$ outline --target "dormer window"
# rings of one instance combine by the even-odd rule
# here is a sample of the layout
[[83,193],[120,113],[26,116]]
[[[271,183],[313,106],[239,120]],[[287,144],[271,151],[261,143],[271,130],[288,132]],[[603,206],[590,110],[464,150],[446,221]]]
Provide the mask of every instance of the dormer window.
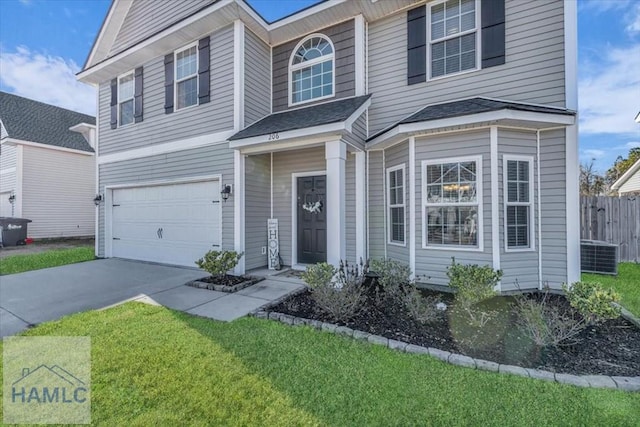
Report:
[[302,40],[293,52],[290,64],[290,104],[293,105],[334,96],[334,47],[330,40],[323,35],[315,34]]

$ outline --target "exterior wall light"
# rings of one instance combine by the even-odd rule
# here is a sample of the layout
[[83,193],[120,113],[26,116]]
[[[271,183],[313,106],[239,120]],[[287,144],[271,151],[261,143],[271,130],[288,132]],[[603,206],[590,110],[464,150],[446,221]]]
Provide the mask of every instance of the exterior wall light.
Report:
[[226,202],[231,194],[232,194],[232,189],[231,185],[224,185],[222,189],[221,194],[222,199]]
[[14,204],[16,199],[16,198],[15,194],[11,194],[8,199],[11,204]]
[[95,206],[99,206],[102,200],[103,200],[101,194],[97,194],[93,199]]

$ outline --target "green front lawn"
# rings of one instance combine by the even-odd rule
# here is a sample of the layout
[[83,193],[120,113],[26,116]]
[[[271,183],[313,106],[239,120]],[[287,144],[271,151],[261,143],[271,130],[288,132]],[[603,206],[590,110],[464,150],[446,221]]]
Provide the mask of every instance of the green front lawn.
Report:
[[24,335],[92,336],[92,420],[95,425],[245,425],[265,426],[324,425],[332,426],[485,425],[562,425],[601,425],[636,426],[640,415],[640,393],[626,393],[613,390],[580,389],[576,387],[452,366],[426,356],[406,354],[304,327],[290,327],[271,321],[247,318],[230,323],[217,322],[158,307],[130,303],[109,310],[81,313],[28,330]]
[[0,275],[14,274],[34,270],[87,261],[95,259],[94,251],[94,247],[79,247],[69,249],[53,250],[39,253],[23,255],[15,255],[0,259]]
[[582,280],[592,282],[600,282],[606,287],[612,288],[619,292],[621,296],[621,304],[627,309],[636,315],[640,316],[640,264],[628,262],[618,264],[618,276],[582,273]]

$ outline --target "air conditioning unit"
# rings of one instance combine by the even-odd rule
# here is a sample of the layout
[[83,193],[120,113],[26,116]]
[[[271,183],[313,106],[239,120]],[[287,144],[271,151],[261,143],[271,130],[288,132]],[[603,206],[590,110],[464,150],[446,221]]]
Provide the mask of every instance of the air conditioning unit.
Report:
[[618,253],[618,245],[612,244],[607,242],[594,240],[581,240],[581,272],[617,275]]

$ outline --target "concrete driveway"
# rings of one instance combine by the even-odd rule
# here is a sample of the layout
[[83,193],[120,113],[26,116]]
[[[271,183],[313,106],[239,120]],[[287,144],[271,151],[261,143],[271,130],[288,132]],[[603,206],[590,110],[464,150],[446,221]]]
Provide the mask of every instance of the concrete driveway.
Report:
[[32,325],[57,319],[63,316],[83,311],[102,308],[131,299],[157,304],[196,315],[224,321],[234,320],[304,287],[300,279],[286,276],[272,276],[266,271],[257,275],[268,278],[233,294],[183,286],[188,282],[208,275],[199,270],[118,259],[104,259],[4,276],[0,276],[0,337],[13,335]]
[[195,269],[173,267],[116,259],[104,259],[4,276],[0,276],[0,337],[12,335],[24,329],[29,325],[57,319],[65,315],[87,310],[101,308],[142,294],[153,295],[184,285],[188,281],[203,277],[207,274]]

